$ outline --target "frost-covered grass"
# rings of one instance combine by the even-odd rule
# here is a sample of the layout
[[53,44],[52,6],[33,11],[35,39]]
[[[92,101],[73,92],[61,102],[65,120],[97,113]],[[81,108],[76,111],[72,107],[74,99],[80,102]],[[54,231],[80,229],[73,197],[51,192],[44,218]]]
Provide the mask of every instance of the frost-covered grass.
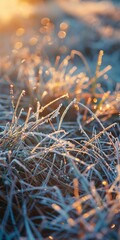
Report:
[[[86,61],[81,53],[74,51],[62,61],[58,56],[54,65],[47,60],[43,60],[40,56],[26,52],[24,49],[10,58],[1,59],[1,80],[0,84],[2,89],[0,97],[0,239],[68,239],[81,239],[88,240],[97,239],[101,240],[112,239],[116,240],[120,238],[120,229],[119,227],[120,217],[120,128],[119,122],[120,98],[119,85],[117,85],[113,92],[108,91],[109,82],[105,85],[103,78],[109,69],[109,66],[100,71],[103,51],[100,52],[96,69],[95,74],[91,73]],[[74,59],[74,55],[78,55],[82,60],[86,67],[86,73],[82,72],[71,63]]]

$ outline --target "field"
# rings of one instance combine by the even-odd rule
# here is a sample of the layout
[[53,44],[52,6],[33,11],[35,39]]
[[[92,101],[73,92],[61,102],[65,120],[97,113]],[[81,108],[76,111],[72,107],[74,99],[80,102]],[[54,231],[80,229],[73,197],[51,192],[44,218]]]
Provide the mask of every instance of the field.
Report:
[[120,106],[120,7],[119,2],[89,1],[75,1],[69,0],[69,5],[63,0],[57,0],[30,6],[32,10],[29,16],[16,15],[10,20],[2,23],[0,27],[0,133],[0,240],[26,240],[36,240],[40,239],[55,240],[79,239],[84,240],[120,240],[120,234]]

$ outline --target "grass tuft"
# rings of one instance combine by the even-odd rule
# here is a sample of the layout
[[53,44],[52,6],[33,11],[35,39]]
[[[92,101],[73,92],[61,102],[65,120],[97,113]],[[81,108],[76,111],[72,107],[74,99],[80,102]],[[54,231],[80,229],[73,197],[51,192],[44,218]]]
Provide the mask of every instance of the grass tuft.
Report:
[[[111,239],[120,239],[120,230],[119,226],[120,218],[120,138],[119,112],[120,96],[119,89],[116,88],[114,92],[106,91],[99,80],[106,71],[106,69],[100,71],[100,67],[103,53],[100,52],[95,76],[91,77],[87,63],[82,54],[72,50],[72,53],[61,62],[56,61],[54,66],[48,61],[42,63],[38,56],[29,54],[28,59],[21,63],[21,55],[17,54],[17,65],[13,66],[14,55],[9,60],[11,64],[7,65],[5,59],[2,64],[3,78],[1,78],[1,85],[6,84],[8,89],[10,84],[10,97],[8,93],[1,94],[0,103],[0,179],[0,239],[57,239]],[[71,59],[75,55],[81,57],[87,69],[88,74],[81,72],[75,66],[71,67]],[[4,72],[7,72],[8,82],[3,83],[5,77]],[[16,81],[13,75],[15,67]],[[30,70],[27,62],[32,64]],[[48,69],[44,71],[42,64]],[[13,84],[15,89],[13,94]]]

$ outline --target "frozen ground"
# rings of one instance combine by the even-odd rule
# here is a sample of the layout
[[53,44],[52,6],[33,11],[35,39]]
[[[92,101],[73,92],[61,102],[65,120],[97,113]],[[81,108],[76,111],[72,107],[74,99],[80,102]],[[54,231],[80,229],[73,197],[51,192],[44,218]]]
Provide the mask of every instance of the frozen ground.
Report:
[[[34,6],[30,18],[23,18],[17,14],[9,24],[0,25],[0,143],[0,239],[67,239],[120,240],[120,161],[119,157],[120,153],[120,88],[116,88],[111,94],[108,90],[112,88],[115,82],[120,81],[120,8],[118,4],[99,1],[90,2],[74,0],[66,0],[53,1],[48,0],[46,4]],[[98,79],[100,72],[98,67],[94,75],[100,48],[105,51],[101,70],[110,63],[113,68],[108,74],[104,74]],[[81,72],[88,70],[81,61],[85,62],[84,56],[89,64],[91,71],[88,76]],[[68,54],[74,49],[82,52],[75,52],[79,55],[72,59]],[[77,74],[75,70],[74,65],[78,65]],[[104,82],[100,87],[99,80]],[[105,81],[107,81],[107,88],[105,89]],[[66,71],[66,64],[70,64]],[[99,63],[102,61],[99,56]]]

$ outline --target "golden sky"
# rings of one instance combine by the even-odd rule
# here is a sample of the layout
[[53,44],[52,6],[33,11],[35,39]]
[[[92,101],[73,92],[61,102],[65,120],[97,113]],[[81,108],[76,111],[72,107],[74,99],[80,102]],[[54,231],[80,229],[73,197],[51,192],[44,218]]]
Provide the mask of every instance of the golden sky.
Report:
[[19,15],[19,14],[27,17],[31,11],[31,7],[26,4],[28,3],[22,3],[21,5],[19,0],[0,0],[0,19],[3,21],[8,21],[10,20],[12,16],[17,15],[15,14]]

